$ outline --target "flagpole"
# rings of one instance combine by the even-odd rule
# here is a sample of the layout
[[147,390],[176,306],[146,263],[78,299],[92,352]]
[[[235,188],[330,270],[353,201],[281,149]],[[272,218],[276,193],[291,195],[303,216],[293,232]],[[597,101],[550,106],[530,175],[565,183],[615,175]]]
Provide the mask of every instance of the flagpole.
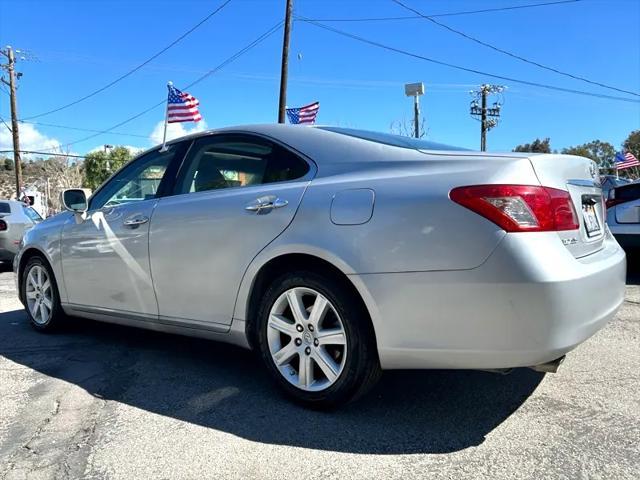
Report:
[[[167,151],[166,143],[166,139],[168,123],[168,98],[169,96],[167,92],[167,98],[165,112],[164,130],[162,148],[161,146],[160,152],[164,152]],[[171,87],[173,85],[172,81],[167,82],[167,87]]]

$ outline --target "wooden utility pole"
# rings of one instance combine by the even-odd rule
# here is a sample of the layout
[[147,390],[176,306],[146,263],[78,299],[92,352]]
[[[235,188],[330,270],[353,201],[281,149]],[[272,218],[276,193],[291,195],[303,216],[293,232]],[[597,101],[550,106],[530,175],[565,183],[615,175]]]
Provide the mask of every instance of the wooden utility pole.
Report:
[[290,35],[293,7],[293,0],[286,0],[286,5],[284,29],[282,54],[280,87],[278,117],[278,123],[285,123],[286,111],[286,100],[288,77],[288,63],[289,51]]
[[20,156],[19,135],[16,91],[15,76],[16,78],[15,65],[15,55],[13,49],[8,45],[5,51],[0,51],[8,60],[8,64],[2,66],[7,70],[9,77],[9,83],[3,77],[2,82],[8,85],[10,90],[10,98],[11,118],[14,156],[14,166],[16,186],[16,200],[20,200],[22,183],[21,160]]
[[480,150],[484,152],[486,149],[487,119],[487,99],[488,89],[484,88],[481,88],[481,137]]
[[[487,99],[489,95],[494,94],[501,95],[506,87],[499,85],[482,84],[478,90],[469,92],[474,98],[471,103],[470,108],[470,115],[480,121],[481,128],[480,151],[486,151],[486,142],[487,132],[498,125],[501,114],[501,102],[500,98],[489,108],[487,104]],[[477,102],[479,98],[480,103]]]

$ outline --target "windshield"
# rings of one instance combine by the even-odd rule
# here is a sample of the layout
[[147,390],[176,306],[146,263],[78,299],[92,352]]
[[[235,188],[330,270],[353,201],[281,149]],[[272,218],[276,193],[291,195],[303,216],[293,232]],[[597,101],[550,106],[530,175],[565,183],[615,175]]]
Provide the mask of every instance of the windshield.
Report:
[[369,141],[397,147],[419,150],[430,150],[453,151],[467,150],[467,149],[409,137],[391,134],[347,128],[335,127],[315,127],[320,129],[358,138]]
[[6,202],[0,202],[0,214],[10,214],[11,212],[10,204]]
[[25,214],[34,222],[39,222],[43,220],[41,216],[31,207],[25,207],[27,206],[23,207],[24,211]]

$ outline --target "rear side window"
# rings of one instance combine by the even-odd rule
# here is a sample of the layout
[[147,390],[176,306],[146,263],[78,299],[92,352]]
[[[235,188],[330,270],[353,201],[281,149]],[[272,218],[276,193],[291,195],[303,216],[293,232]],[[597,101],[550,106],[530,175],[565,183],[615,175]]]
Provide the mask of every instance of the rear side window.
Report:
[[11,212],[10,204],[5,202],[0,202],[0,214],[10,214]]
[[640,183],[637,184],[627,185],[615,188],[615,199],[623,202],[632,201],[640,199]]
[[284,148],[265,140],[248,136],[231,136],[203,137],[195,142],[177,185],[176,194],[192,193],[226,188],[243,187],[293,180],[303,177],[309,170],[309,164]]

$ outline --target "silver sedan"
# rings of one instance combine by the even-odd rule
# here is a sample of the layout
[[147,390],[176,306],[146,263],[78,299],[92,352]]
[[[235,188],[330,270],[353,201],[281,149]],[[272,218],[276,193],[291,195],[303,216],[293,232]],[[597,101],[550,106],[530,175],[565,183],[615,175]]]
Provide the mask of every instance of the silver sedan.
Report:
[[151,148],[117,172],[87,200],[82,190],[69,190],[62,196],[67,212],[47,220],[28,232],[14,265],[21,299],[36,330],[55,330],[68,315],[230,342],[257,351],[275,382],[293,399],[311,406],[333,407],[364,394],[384,369],[507,369],[524,366],[553,372],[564,355],[604,326],[624,300],[626,257],[606,226],[601,192],[594,163],[583,157],[557,155],[473,152],[397,136],[340,128],[267,125],[214,130],[175,140],[165,149]]

